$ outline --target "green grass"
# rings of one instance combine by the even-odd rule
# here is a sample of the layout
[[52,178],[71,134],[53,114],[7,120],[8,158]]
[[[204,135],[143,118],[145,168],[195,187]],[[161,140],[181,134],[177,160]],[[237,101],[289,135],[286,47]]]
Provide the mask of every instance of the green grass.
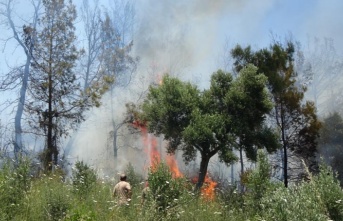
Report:
[[243,195],[233,188],[217,189],[216,198],[211,202],[193,193],[193,186],[185,179],[173,179],[165,165],[161,164],[157,170],[149,172],[149,180],[152,184],[154,196],[142,207],[141,202],[141,193],[144,185],[139,183],[143,179],[129,167],[133,184],[133,194],[131,204],[126,207],[117,207],[111,194],[114,183],[102,180],[93,176],[94,171],[82,164],[78,171],[74,172],[74,180],[66,183],[63,173],[57,172],[52,174],[35,177],[30,176],[30,167],[28,161],[23,160],[19,166],[13,166],[13,161],[8,161],[0,171],[0,220],[38,221],[43,220],[68,220],[72,221],[83,220],[135,220],[215,220],[249,221],[266,220],[307,220],[312,221],[343,220],[343,192],[330,168],[322,165],[320,174],[312,177],[310,181],[284,188],[281,183],[271,183],[267,176],[268,162],[262,157],[256,170],[251,172],[246,182],[247,190]]

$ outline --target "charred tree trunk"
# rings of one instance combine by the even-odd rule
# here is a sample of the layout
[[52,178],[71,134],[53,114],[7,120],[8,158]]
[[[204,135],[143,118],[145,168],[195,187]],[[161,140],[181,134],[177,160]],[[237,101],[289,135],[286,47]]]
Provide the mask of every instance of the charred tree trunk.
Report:
[[287,171],[288,163],[287,148],[287,147],[285,144],[283,147],[283,156],[284,154],[283,158],[284,166],[283,165],[284,180],[284,184],[287,189],[288,185],[288,169]]
[[46,167],[48,171],[52,171],[53,155],[55,151],[54,152],[53,132],[53,110],[52,106],[53,92],[52,71],[52,60],[53,48],[52,50],[53,45],[52,38],[50,38],[49,58],[48,81],[48,108],[47,117],[48,115],[47,143],[46,159],[45,163],[47,164]]
[[201,162],[200,165],[198,181],[196,185],[196,191],[199,191],[203,185],[207,172],[207,170],[210,158],[207,154],[202,154],[201,158]]
[[52,130],[53,128],[53,122],[52,103],[52,77],[50,72],[49,74],[49,90],[48,111],[47,115],[48,115],[48,125],[47,143],[45,161],[46,164],[45,167],[48,171],[51,171],[52,169],[52,156],[54,152],[53,132]]

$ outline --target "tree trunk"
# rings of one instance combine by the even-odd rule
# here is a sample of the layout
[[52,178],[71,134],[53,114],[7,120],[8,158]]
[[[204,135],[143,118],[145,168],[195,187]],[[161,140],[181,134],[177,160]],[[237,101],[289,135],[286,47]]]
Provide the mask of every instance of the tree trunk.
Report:
[[25,102],[26,98],[26,93],[28,81],[29,73],[29,69],[31,61],[31,57],[28,53],[27,55],[26,64],[25,63],[24,73],[22,79],[22,83],[20,91],[20,95],[17,109],[15,117],[15,138],[14,149],[15,157],[17,160],[19,154],[23,151],[22,136],[22,132],[21,121],[24,109]]
[[116,125],[113,119],[112,118],[113,134],[113,142],[112,140],[113,147],[112,145],[113,149],[114,157],[115,161],[117,161],[118,154],[117,139],[117,132]]
[[50,44],[49,53],[50,57],[48,63],[49,61],[48,78],[48,110],[46,114],[48,118],[48,123],[47,128],[48,126],[47,141],[47,146],[46,159],[47,167],[48,171],[52,171],[52,160],[54,152],[53,144],[53,119],[52,100],[53,87],[52,76],[52,54],[53,54],[52,50],[53,44],[51,36],[50,39]]
[[243,153],[243,150],[241,146],[239,150],[240,155],[240,159],[241,171],[241,175],[243,175],[244,171],[244,167],[243,156],[242,151]]
[[[241,172],[241,177],[243,176],[244,172],[244,167],[243,156],[242,151],[243,153],[243,149],[241,146],[239,150],[240,156]],[[244,185],[241,180],[240,185],[241,193],[245,192],[244,191]]]
[[200,165],[198,181],[196,185],[196,191],[199,191],[201,188],[205,180],[206,175],[209,162],[210,158],[210,157],[205,154],[204,153],[201,157],[201,161]]
[[231,166],[231,185],[233,186],[235,182],[234,177],[234,163],[232,163]]
[[284,166],[283,170],[284,174],[284,184],[287,189],[288,185],[288,170],[287,172],[288,162],[287,149],[286,145],[284,145],[283,150],[284,152],[283,153],[284,157],[283,155],[284,159],[283,157],[284,161]]

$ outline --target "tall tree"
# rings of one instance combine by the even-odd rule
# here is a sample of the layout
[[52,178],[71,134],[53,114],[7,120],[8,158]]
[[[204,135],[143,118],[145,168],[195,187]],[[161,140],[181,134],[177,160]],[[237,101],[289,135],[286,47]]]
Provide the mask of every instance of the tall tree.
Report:
[[22,29],[18,29],[18,24],[15,24],[13,14],[14,0],[7,0],[0,3],[2,7],[1,14],[5,19],[5,23],[12,32],[12,36],[18,44],[20,48],[24,51],[26,57],[24,65],[20,67],[13,69],[0,84],[0,89],[8,89],[19,83],[20,87],[18,103],[14,120],[15,136],[13,143],[15,156],[24,151],[22,136],[22,120],[24,112],[24,108],[26,100],[26,95],[28,86],[28,82],[30,73],[30,65],[32,61],[32,57],[31,54],[34,47],[36,37],[33,31],[36,29],[37,24],[39,16],[39,12],[41,8],[41,0],[30,0],[33,7],[33,15],[30,21],[25,21],[30,24],[29,26],[23,25]]
[[35,46],[32,52],[33,61],[32,66],[32,72],[30,80],[30,101],[27,106],[32,117],[29,124],[39,133],[45,136],[45,149],[42,156],[43,163],[46,169],[51,170],[53,164],[58,164],[59,142],[61,137],[68,135],[69,130],[83,120],[82,110],[86,107],[81,96],[81,89],[75,75],[74,70],[75,62],[79,54],[75,46],[76,37],[74,31],[74,24],[76,17],[76,12],[75,7],[71,1],[65,4],[64,0],[43,0],[43,3],[45,11],[44,16],[40,19]]
[[[256,74],[256,67],[250,66],[241,71],[240,75],[234,82],[231,74],[218,71],[212,75],[210,89],[201,92],[196,86],[182,82],[176,78],[164,76],[162,85],[154,87],[150,87],[148,95],[141,108],[142,113],[137,117],[143,122],[147,122],[148,127],[150,132],[164,135],[164,139],[168,141],[167,151],[172,154],[178,149],[182,150],[183,154],[184,160],[187,163],[195,159],[199,152],[201,159],[197,189],[202,187],[207,172],[208,164],[212,156],[218,153],[220,160],[226,163],[231,163],[237,159],[232,150],[237,137],[236,132],[240,130],[236,128],[240,119],[263,121],[265,114],[269,111],[272,106],[268,99],[268,95],[265,87],[266,77],[262,75]],[[248,104],[255,111],[245,110],[241,113],[242,104]],[[246,133],[249,134],[250,130],[255,129],[254,125],[251,129],[246,128]]]
[[114,5],[113,8],[105,13],[105,17],[102,24],[102,44],[101,53],[99,58],[101,62],[101,74],[102,72],[106,73],[114,79],[114,83],[110,87],[110,93],[111,97],[110,104],[111,122],[110,141],[112,141],[109,146],[111,146],[113,150],[115,161],[117,161],[118,151],[119,148],[117,142],[119,134],[120,128],[124,125],[124,121],[118,120],[115,116],[116,111],[114,102],[115,88],[122,87],[126,87],[131,82],[132,74],[134,73],[138,59],[132,56],[131,52],[133,44],[133,37],[130,32],[133,27],[134,13],[132,1],[113,1]]
[[294,70],[294,44],[289,40],[286,45],[276,42],[268,48],[263,49],[253,52],[250,46],[243,48],[238,45],[232,51],[232,55],[235,60],[234,64],[237,71],[239,71],[249,63],[255,64],[258,68],[258,73],[264,73],[268,78],[268,87],[270,91],[274,105],[274,110],[271,114],[271,118],[280,132],[280,137],[283,154],[283,176],[284,184],[287,188],[289,179],[288,170],[288,157],[290,153],[294,153],[299,157],[305,160],[307,164],[312,170],[315,163],[314,157],[316,152],[317,144],[316,140],[319,134],[320,123],[316,115],[316,110],[313,102],[308,101],[304,102],[304,93],[307,87],[297,84],[296,78],[297,76]]
[[81,11],[81,16],[83,23],[84,27],[85,37],[84,55],[81,61],[81,66],[84,80],[83,87],[84,91],[90,88],[92,84],[99,81],[99,70],[100,68],[99,59],[98,59],[101,52],[102,42],[102,27],[101,29],[102,24],[101,11],[99,7],[99,0],[94,0],[94,7],[91,6],[89,0],[83,0]]

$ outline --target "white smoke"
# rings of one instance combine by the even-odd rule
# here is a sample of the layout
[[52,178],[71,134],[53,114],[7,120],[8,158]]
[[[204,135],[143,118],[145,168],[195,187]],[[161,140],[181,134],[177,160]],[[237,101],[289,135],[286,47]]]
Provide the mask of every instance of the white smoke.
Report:
[[[69,154],[71,159],[83,159],[99,168],[115,172],[124,170],[126,165],[130,162],[140,169],[144,168],[148,160],[142,151],[143,146],[141,137],[131,135],[125,128],[120,132],[124,134],[120,139],[118,156],[119,162],[114,162],[108,139],[111,128],[111,115],[114,115],[117,122],[122,121],[125,113],[125,103],[142,101],[141,96],[152,82],[158,83],[163,74],[167,73],[185,80],[189,80],[203,87],[208,87],[210,75],[219,68],[218,61],[218,55],[222,50],[226,37],[230,37],[234,44],[238,43],[244,46],[250,44],[259,48],[268,46],[271,40],[270,31],[282,37],[290,31],[295,31],[294,35],[296,39],[309,33],[315,35],[319,28],[329,34],[342,36],[343,33],[338,33],[337,24],[342,24],[342,20],[336,17],[340,13],[331,13],[329,9],[322,13],[321,7],[332,9],[333,5],[317,2],[306,8],[307,17],[295,16],[290,16],[289,5],[282,1],[276,0],[249,1],[231,0],[191,0],[187,1],[177,0],[138,0],[135,5],[136,13],[134,40],[134,54],[141,59],[134,79],[126,89],[117,88],[112,98],[108,95],[104,97],[102,107],[92,110],[87,121],[82,126],[70,143],[72,148]],[[115,106],[115,113],[109,111],[110,99],[113,99]],[[335,20],[335,25],[327,24]],[[225,171],[226,175],[231,173]],[[324,16],[329,16],[329,20]],[[213,163],[214,167],[219,167]]]

